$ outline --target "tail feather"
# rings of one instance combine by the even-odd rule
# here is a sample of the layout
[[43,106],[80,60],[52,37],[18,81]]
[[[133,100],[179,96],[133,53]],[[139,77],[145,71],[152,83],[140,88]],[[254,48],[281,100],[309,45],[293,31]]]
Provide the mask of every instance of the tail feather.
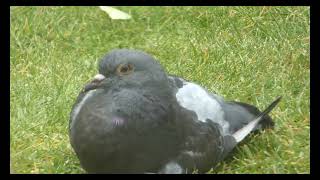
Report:
[[263,117],[272,111],[272,110],[280,101],[282,97],[281,95],[280,97],[279,97],[274,101],[262,112],[260,114],[258,117]]
[[236,140],[237,143],[241,142],[247,135],[255,129],[268,113],[270,113],[273,108],[278,104],[282,97],[280,96],[274,101],[262,112],[252,121],[242,128],[237,131],[232,135]]

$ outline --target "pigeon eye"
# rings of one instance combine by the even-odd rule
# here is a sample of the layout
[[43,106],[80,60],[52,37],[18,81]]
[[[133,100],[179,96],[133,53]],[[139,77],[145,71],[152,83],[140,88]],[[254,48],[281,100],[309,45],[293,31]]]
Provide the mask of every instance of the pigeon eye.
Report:
[[134,69],[132,64],[120,64],[117,68],[117,74],[121,76],[122,75],[127,75],[133,72],[133,68]]

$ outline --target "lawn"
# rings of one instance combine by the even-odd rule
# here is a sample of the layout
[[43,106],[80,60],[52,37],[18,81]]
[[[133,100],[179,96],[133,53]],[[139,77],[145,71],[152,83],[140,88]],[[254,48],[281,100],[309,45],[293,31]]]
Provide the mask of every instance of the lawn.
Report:
[[97,72],[97,62],[108,51],[115,48],[128,48],[139,49],[151,54],[158,59],[167,72],[178,75],[200,84],[209,90],[214,91],[229,100],[236,100],[254,104],[262,110],[278,96],[283,95],[282,102],[270,113],[276,123],[275,128],[251,136],[234,151],[233,155],[208,173],[310,173],[310,7],[117,7],[133,16],[131,20],[112,20],[97,7],[10,7],[10,153],[12,170],[16,173],[84,173],[69,143],[68,132],[69,113],[76,97],[83,84],[92,78]]

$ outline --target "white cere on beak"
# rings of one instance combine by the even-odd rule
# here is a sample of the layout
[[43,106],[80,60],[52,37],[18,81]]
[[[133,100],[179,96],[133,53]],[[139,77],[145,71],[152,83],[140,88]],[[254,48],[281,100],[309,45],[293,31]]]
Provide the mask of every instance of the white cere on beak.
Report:
[[105,79],[105,76],[101,74],[98,74],[94,76],[94,79],[99,81],[103,81],[101,80]]

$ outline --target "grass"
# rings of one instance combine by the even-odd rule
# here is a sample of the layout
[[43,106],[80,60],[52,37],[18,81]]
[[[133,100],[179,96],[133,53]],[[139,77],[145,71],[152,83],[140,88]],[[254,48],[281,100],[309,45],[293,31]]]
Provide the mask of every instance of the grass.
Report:
[[131,14],[133,19],[124,21],[110,20],[106,14],[97,7],[11,7],[10,12],[10,148],[11,165],[14,173],[84,173],[69,143],[68,134],[68,124],[71,107],[82,85],[97,73],[97,62],[106,52],[114,48],[131,48],[143,50],[155,56],[169,73],[178,75],[198,83],[210,90],[216,92],[229,100],[237,100],[253,104],[263,109],[277,97],[282,95],[283,99],[270,115],[276,120],[275,130],[267,130],[252,136],[243,143],[234,151],[233,155],[209,173],[310,173],[310,28],[310,7],[117,7]]

